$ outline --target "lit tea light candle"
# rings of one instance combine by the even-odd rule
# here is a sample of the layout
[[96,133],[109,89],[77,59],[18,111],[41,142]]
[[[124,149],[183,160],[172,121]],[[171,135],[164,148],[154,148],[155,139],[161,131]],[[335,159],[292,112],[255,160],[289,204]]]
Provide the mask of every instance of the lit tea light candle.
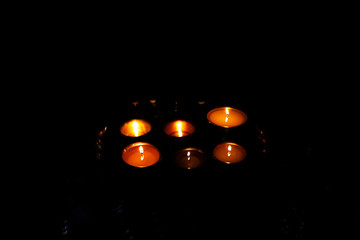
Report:
[[161,155],[158,149],[154,146],[148,143],[140,142],[129,145],[125,148],[122,153],[122,157],[123,161],[132,166],[140,168],[148,167],[153,165],[159,161],[161,156]]
[[195,131],[195,126],[190,123],[186,121],[179,120],[177,121],[171,122],[166,125],[164,130],[166,134],[167,134],[174,137],[180,137],[187,136],[191,134]]
[[241,146],[235,143],[226,142],[218,145],[214,148],[213,153],[214,157],[218,160],[226,163],[229,164],[237,163],[243,161],[246,157],[247,154],[245,149]]
[[217,108],[212,110],[208,113],[207,117],[210,123],[226,128],[236,127],[241,125],[244,124],[247,120],[247,115],[242,111],[234,108],[226,107],[220,107],[222,108]]
[[120,127],[120,131],[123,135],[131,137],[138,137],[144,135],[150,131],[151,129],[151,124],[144,120],[138,119],[133,119],[123,124],[121,128]]
[[181,150],[176,154],[175,159],[175,164],[179,167],[187,169],[192,169],[196,168],[200,166],[204,163],[205,159],[205,155],[203,151],[199,149],[195,148],[188,148]]

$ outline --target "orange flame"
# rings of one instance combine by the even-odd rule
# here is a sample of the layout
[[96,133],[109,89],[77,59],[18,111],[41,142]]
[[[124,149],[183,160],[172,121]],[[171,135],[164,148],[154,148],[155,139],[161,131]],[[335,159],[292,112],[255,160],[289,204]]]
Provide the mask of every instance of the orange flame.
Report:
[[141,155],[141,160],[144,160],[144,150],[142,146],[140,146],[139,149],[139,151]]
[[228,154],[227,152],[228,158],[231,154],[231,152],[232,148],[230,144],[228,147]]
[[226,114],[225,122],[228,122],[229,118],[229,112],[230,114],[229,109],[230,108],[226,108],[225,110]]
[[139,127],[139,123],[137,121],[133,121],[132,124],[133,129],[135,137],[138,137],[139,135],[139,129],[140,131]]
[[182,122],[180,121],[179,120],[176,124],[179,137],[182,137],[183,136],[182,129]]

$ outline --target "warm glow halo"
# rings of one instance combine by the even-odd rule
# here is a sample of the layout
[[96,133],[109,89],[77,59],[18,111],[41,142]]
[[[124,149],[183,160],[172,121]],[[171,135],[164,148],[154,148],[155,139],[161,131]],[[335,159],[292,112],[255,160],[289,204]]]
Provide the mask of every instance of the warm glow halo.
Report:
[[184,137],[190,135],[195,132],[195,128],[196,129],[194,125],[188,121],[184,120],[177,120],[170,122],[165,126],[164,131],[166,134],[175,137]]
[[144,135],[151,131],[152,128],[150,123],[143,119],[131,119],[123,124],[120,129],[121,134],[128,137],[139,137]]

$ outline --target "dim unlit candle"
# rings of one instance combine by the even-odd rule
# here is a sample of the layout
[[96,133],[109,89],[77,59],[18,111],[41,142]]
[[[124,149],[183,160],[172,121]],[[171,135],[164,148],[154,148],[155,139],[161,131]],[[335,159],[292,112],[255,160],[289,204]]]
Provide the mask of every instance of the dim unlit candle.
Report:
[[182,150],[178,151],[175,157],[175,164],[179,167],[187,169],[192,169],[196,168],[200,166],[204,163],[205,159],[205,155],[203,151],[199,149],[195,148],[187,148]]

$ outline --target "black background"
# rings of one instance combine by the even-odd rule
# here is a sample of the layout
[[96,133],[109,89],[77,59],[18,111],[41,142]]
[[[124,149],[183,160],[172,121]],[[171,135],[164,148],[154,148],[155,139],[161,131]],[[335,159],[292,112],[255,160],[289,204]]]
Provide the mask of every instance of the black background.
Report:
[[[68,108],[75,111],[63,127],[58,129],[63,137],[58,152],[54,175],[57,180],[54,208],[55,217],[54,233],[59,238],[66,236],[75,239],[84,239],[95,236],[104,239],[175,239],[206,239],[213,236],[223,239],[231,239],[241,237],[253,238],[274,236],[279,239],[301,239],[304,234],[303,228],[305,201],[305,179],[306,163],[312,158],[312,144],[306,122],[300,127],[294,124],[306,120],[283,107],[282,102],[272,100],[271,95],[261,97],[261,101],[254,102],[248,95],[205,95],[150,95],[123,95],[110,102],[103,99],[82,107]],[[126,165],[120,158],[120,152],[123,146],[135,141],[146,141],[158,147],[163,157],[161,162],[149,168],[137,169]],[[248,122],[242,126],[226,131],[208,123],[206,117],[208,111],[217,106],[232,106],[241,109],[248,114]],[[213,159],[211,153],[213,146],[225,140],[236,141],[248,150],[248,158],[239,164],[227,165]],[[188,171],[175,167],[170,160],[177,149],[194,146],[203,149],[207,156],[207,162],[199,168]],[[180,118],[192,121],[197,129],[193,136],[179,143],[170,138],[163,133],[163,126],[171,120]],[[120,124],[130,118],[147,118],[153,126],[152,132],[136,140],[122,137],[118,132]],[[97,133],[108,125],[108,136],[103,139],[105,149],[101,160],[96,159],[96,148]],[[157,99],[157,119],[151,107],[150,99]],[[204,106],[197,103],[201,100],[205,101]],[[135,108],[131,102],[140,102]],[[259,131],[264,131],[260,139]],[[65,225],[68,231],[64,231]]]
[[[28,140],[36,143],[31,161],[26,158],[26,163],[39,169],[39,183],[46,186],[41,190],[39,205],[45,207],[51,217],[42,217],[30,234],[38,234],[48,229],[52,231],[48,239],[63,238],[63,227],[69,225],[68,238],[85,239],[92,237],[103,239],[143,239],[162,231],[167,239],[188,238],[215,236],[225,239],[256,235],[292,239],[296,239],[296,226],[302,226],[305,197],[312,210],[313,229],[321,231],[320,239],[339,231],[341,237],[348,233],[354,234],[359,225],[359,209],[357,168],[350,164],[355,157],[333,154],[344,139],[333,136],[327,140],[323,132],[333,133],[334,128],[317,120],[317,111],[326,113],[329,106],[331,115],[344,109],[337,102],[339,97],[335,91],[325,98],[323,94],[331,80],[337,84],[340,78],[326,75],[335,71],[327,64],[334,60],[332,36],[319,40],[302,25],[307,15],[295,15],[296,21],[287,21],[290,17],[279,16],[278,23],[270,20],[277,15],[270,10],[271,17],[259,20],[259,26],[250,26],[256,17],[247,19],[246,23],[233,29],[224,29],[225,24],[217,23],[215,32],[212,24],[208,35],[198,38],[187,33],[183,35],[175,29],[176,35],[162,39],[151,31],[147,37],[123,33],[117,38],[111,35],[119,31],[94,31],[95,24],[88,27],[89,34],[84,33],[82,24],[69,33],[67,28],[63,33],[53,26],[45,28],[55,30],[51,36],[43,27],[38,31],[47,36],[40,39],[32,24],[29,32],[18,38],[10,61],[16,62],[13,79],[32,79],[24,85],[30,96],[20,100],[25,109],[14,127],[35,129]],[[209,103],[236,105],[245,109],[250,118],[248,129],[254,129],[254,147],[257,143],[256,124],[262,128],[268,138],[268,165],[249,159],[245,173],[244,163],[233,169],[203,167],[205,179],[196,174],[189,176],[172,168],[177,174],[168,176],[177,187],[163,189],[165,180],[156,182],[157,189],[147,188],[132,194],[127,194],[136,184],[125,184],[118,179],[117,168],[96,163],[94,145],[97,131],[103,127],[104,120],[113,120],[126,113],[132,99],[146,100],[154,96],[158,98],[207,98]],[[237,181],[232,185],[219,184],[215,179],[238,178],[242,178],[245,199],[240,199]],[[188,200],[190,192],[198,204],[186,211],[187,203],[178,208],[181,199]],[[145,196],[156,196],[139,210],[134,210],[136,203]],[[162,222],[146,229],[138,220],[143,218],[153,222],[157,218]],[[201,187],[199,192],[184,187],[182,179]],[[35,198],[32,184],[22,200]],[[315,143],[325,143],[325,154],[319,155]],[[180,230],[175,227],[190,218],[196,220]],[[20,209],[34,208],[36,216],[39,212],[37,208],[20,201]],[[124,216],[113,211],[121,205],[125,206]],[[38,154],[45,155],[45,159],[36,166]],[[168,168],[161,168],[159,173],[170,175]],[[239,200],[242,204],[228,203],[228,199]],[[225,220],[236,216],[237,220],[228,224]],[[38,171],[25,171],[33,178]],[[29,91],[28,86],[35,87],[39,91]],[[35,120],[33,127],[29,127],[29,120]],[[246,24],[251,31],[242,32]],[[219,174],[217,178],[211,178],[211,173]],[[103,30],[103,24],[98,24],[96,28]],[[166,194],[172,196],[168,202],[165,198]],[[323,22],[314,31],[321,30]],[[24,221],[22,213],[17,220]],[[291,16],[294,11],[284,11]],[[350,174],[343,170],[351,168]]]

